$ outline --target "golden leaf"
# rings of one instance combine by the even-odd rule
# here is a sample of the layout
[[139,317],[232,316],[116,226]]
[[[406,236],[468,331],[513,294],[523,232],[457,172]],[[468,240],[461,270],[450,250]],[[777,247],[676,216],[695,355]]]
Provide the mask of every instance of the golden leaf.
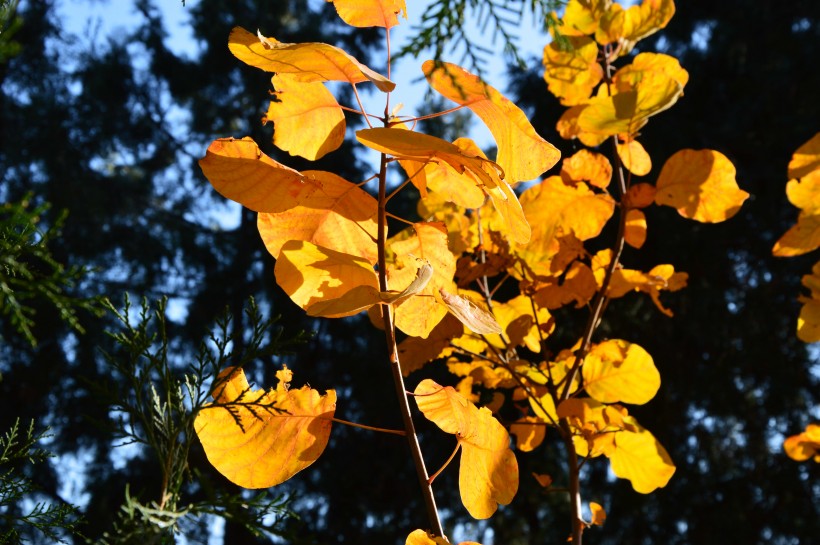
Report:
[[654,397],[660,386],[660,375],[650,355],[638,345],[621,340],[609,340],[594,346],[587,355],[581,368],[586,392],[595,400],[605,403],[621,402],[635,404],[645,404]]
[[607,517],[606,512],[603,507],[599,504],[595,502],[590,502],[589,506],[591,514],[591,525],[603,526],[605,522]]
[[500,334],[503,330],[501,325],[497,322],[492,314],[480,307],[470,299],[456,294],[451,294],[442,289],[439,291],[442,301],[447,309],[451,313],[469,329],[475,333],[480,334]]
[[334,97],[321,82],[301,82],[286,74],[276,74],[271,78],[276,91],[274,95],[277,101],[271,101],[263,122],[274,122],[273,143],[279,148],[290,153],[311,160],[315,160],[336,149],[341,145],[344,139],[346,125],[343,111]]
[[626,212],[625,242],[631,246],[637,248],[641,248],[646,241],[647,231],[647,226],[645,214],[641,210],[631,209]]
[[603,78],[603,69],[597,61],[598,53],[598,47],[595,41],[585,36],[579,37],[565,37],[561,40],[554,40],[545,47],[543,56],[544,78],[548,85],[548,90],[560,100],[562,105],[571,106],[586,103],[595,87]]
[[616,146],[617,153],[625,168],[637,176],[644,176],[651,171],[651,158],[642,145],[637,140],[629,139],[624,143],[618,143]]
[[265,246],[274,258],[278,258],[282,245],[289,240],[301,240],[333,250],[360,256],[375,265],[377,259],[377,247],[375,241],[377,230],[378,203],[372,196],[354,184],[332,173],[323,171],[305,171],[302,178],[318,189],[300,201],[300,204],[280,213],[260,213],[257,222],[258,229]]
[[228,367],[218,375],[225,381],[214,390],[215,405],[205,405],[196,416],[194,427],[210,463],[222,474],[234,483],[245,488],[266,488],[280,484],[311,464],[321,455],[328,441],[335,409],[336,395],[333,389],[322,395],[306,386],[299,389],[290,389],[288,384],[291,374],[286,368],[278,373],[279,383],[275,391],[251,390],[241,368]]
[[431,87],[447,98],[470,109],[481,118],[495,139],[498,150],[496,162],[503,168],[506,181],[511,184],[524,180],[534,179],[553,166],[559,159],[560,153],[554,146],[538,135],[526,116],[517,106],[496,90],[462,68],[453,64],[427,61],[423,64],[422,69]]
[[614,434],[614,449],[607,455],[610,460],[612,470],[618,477],[630,480],[634,490],[640,493],[647,494],[658,488],[666,486],[676,469],[666,450],[651,433],[642,427],[631,417],[624,417],[632,422],[634,431],[626,430],[620,431]]
[[231,32],[229,38],[229,49],[238,59],[250,65],[263,70],[280,74],[290,74],[296,81],[309,82],[338,81],[354,84],[366,81],[372,81],[380,91],[391,92],[396,84],[361,63],[341,49],[331,45],[322,43],[301,43],[297,44],[283,43],[271,38],[255,35],[240,27],[235,27]]
[[791,436],[786,439],[783,444],[784,450],[789,457],[797,461],[805,461],[811,458],[816,462],[820,463],[820,424],[809,424],[803,432],[797,435]]
[[739,211],[742,204],[749,196],[747,192],[740,190],[735,179],[735,166],[722,154],[713,150],[697,150],[685,149],[676,153],[665,162],[657,181],[655,202],[660,205],[666,205],[674,208],[684,217],[706,223],[715,223],[724,221],[732,217]]
[[348,25],[356,27],[374,27],[391,28],[399,24],[398,17],[400,13],[406,20],[407,16],[405,0],[326,0],[333,3],[340,17]]
[[518,488],[518,465],[514,454],[509,446],[509,434],[487,408],[478,408],[450,387],[443,387],[429,379],[425,379],[415,389],[415,399],[419,408],[426,417],[447,433],[454,434],[462,451],[459,474],[459,487],[463,504],[475,519],[486,519],[496,511],[498,504],[506,505],[511,502]]

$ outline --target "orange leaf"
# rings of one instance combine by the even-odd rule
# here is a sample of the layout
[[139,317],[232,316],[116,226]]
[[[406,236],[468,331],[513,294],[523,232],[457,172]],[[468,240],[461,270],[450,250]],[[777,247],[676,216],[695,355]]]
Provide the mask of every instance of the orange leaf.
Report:
[[455,435],[462,450],[459,477],[459,485],[462,501],[470,514],[477,519],[486,519],[496,511],[498,504],[506,505],[511,502],[518,488],[518,467],[516,459],[509,445],[509,434],[487,408],[478,408],[450,387],[443,387],[429,379],[425,379],[415,389],[415,399],[422,413],[447,433]]
[[326,248],[305,241],[291,240],[282,245],[274,270],[277,282],[295,303],[312,315],[330,317],[341,317],[353,315],[381,301],[378,288],[378,279],[371,263],[359,257]]
[[197,414],[194,424],[195,430],[210,462],[219,472],[234,483],[245,488],[266,488],[280,484],[311,464],[321,455],[328,441],[335,409],[336,395],[333,389],[322,395],[306,386],[299,389],[288,389],[292,373],[285,368],[277,373],[279,383],[275,391],[251,390],[241,368],[228,367],[218,375],[227,381],[217,386],[214,393],[216,405],[207,405]]
[[554,40],[544,48],[543,62],[545,69],[544,78],[548,85],[549,92],[558,97],[562,105],[569,106],[586,103],[595,87],[603,78],[603,69],[597,61],[598,53],[598,47],[595,41],[585,36],[579,37],[566,37],[562,40]]
[[406,20],[407,16],[405,0],[326,0],[333,3],[339,15],[348,25],[356,27],[374,27],[391,28],[399,24],[398,15],[401,14]]
[[577,138],[585,145],[589,147],[596,147],[602,143],[607,139],[607,135],[603,134],[598,134],[582,131],[578,124],[579,116],[588,105],[584,104],[571,107],[564,112],[556,124],[556,129],[562,138],[567,139],[572,139]]
[[627,192],[627,204],[629,208],[646,208],[654,202],[656,194],[656,189],[653,185],[645,183],[638,183],[630,186]]
[[803,432],[797,435],[791,436],[786,439],[783,444],[784,450],[789,457],[797,461],[805,461],[812,458],[820,464],[820,424],[809,424]]
[[546,426],[544,421],[539,418],[531,416],[521,418],[510,425],[510,433],[516,436],[516,447],[523,452],[531,452],[543,442],[546,434]]
[[637,248],[641,248],[646,241],[647,231],[647,226],[645,214],[641,210],[631,209],[626,212],[625,242],[631,246]]
[[777,256],[792,256],[801,255],[820,247],[820,132],[795,152],[789,165],[789,174],[801,179],[791,179],[786,185],[786,192],[790,202],[801,210],[796,224],[787,231],[774,245],[773,254]]
[[635,404],[645,404],[654,397],[660,386],[660,375],[650,355],[639,345],[621,340],[610,340],[600,343],[592,348],[585,359],[581,369],[584,380],[584,389],[593,399],[605,403],[621,402]]
[[807,343],[816,342],[820,342],[820,262],[817,262],[814,266],[810,275],[804,275],[801,282],[805,286],[810,289],[810,297],[800,297],[800,300],[803,304],[798,318],[797,327],[797,335],[799,339]]
[[603,526],[607,517],[606,512],[603,507],[599,504],[595,502],[590,502],[589,506],[591,514],[591,525]]
[[627,44],[625,53],[629,51],[636,42],[666,27],[675,12],[675,6],[673,0],[643,0],[642,4],[632,6],[625,11],[622,32]]
[[788,167],[788,178],[802,178],[813,171],[820,170],[820,132],[818,132],[808,141],[799,147],[793,155]]
[[463,326],[459,320],[453,316],[448,314],[433,329],[427,338],[407,337],[398,346],[402,373],[406,376],[433,360],[447,355],[451,352],[448,348],[452,339],[460,337],[464,332]]
[[354,84],[366,81],[372,81],[380,91],[389,92],[395,88],[395,83],[377,73],[337,47],[322,43],[308,43],[292,44],[279,42],[275,39],[255,35],[240,27],[234,27],[229,37],[229,49],[239,59],[247,64],[263,70],[280,74],[290,74],[296,81],[309,82],[338,81]]
[[303,240],[326,248],[359,256],[375,264],[377,260],[377,248],[374,241],[377,234],[377,203],[375,199],[356,185],[330,172],[318,171],[304,171],[304,179],[319,188],[303,200],[299,205],[280,213],[260,213],[257,222],[261,237],[266,247],[274,258],[278,258],[282,245],[289,240]]
[[570,157],[563,160],[561,174],[562,179],[568,179],[574,182],[587,181],[593,186],[604,189],[609,185],[612,175],[612,167],[610,162],[604,155],[584,149],[583,148]]
[[568,0],[565,11],[561,20],[561,24],[558,28],[559,33],[566,36],[585,35],[593,34],[597,29],[599,21],[603,15],[610,0]]
[[343,111],[334,97],[321,82],[300,82],[294,79],[292,75],[276,74],[271,78],[276,91],[274,95],[278,101],[271,101],[264,122],[274,122],[273,144],[281,149],[310,160],[315,160],[336,149],[341,145],[344,139],[346,125]]
[[636,140],[631,139],[624,143],[618,143],[616,147],[618,155],[626,169],[638,176],[644,176],[651,171],[651,158],[642,145]]
[[739,189],[735,177],[735,166],[722,154],[713,150],[697,150],[685,149],[676,153],[665,162],[657,181],[655,202],[660,205],[667,205],[677,209],[678,213],[687,218],[706,223],[715,223],[725,221],[737,213],[749,194]]
[[534,179],[553,166],[559,159],[560,153],[557,149],[537,134],[524,113],[518,107],[496,90],[462,68],[453,64],[427,61],[423,64],[422,69],[431,87],[447,98],[470,109],[481,118],[495,139],[498,149],[497,162],[504,170],[505,180],[512,185],[523,180]]
[[[432,534],[420,529],[416,529],[407,538],[405,545],[451,545],[449,541],[444,537],[439,536],[435,538]],[[465,542],[461,542],[457,545],[482,545],[472,541],[466,541]]]
[[541,487],[545,488],[549,488],[553,481],[550,475],[545,474],[541,474],[531,473]]
[[213,141],[209,147],[204,158],[200,159],[199,164],[204,174],[216,190],[225,197],[239,203],[252,210],[259,212],[282,212],[296,206],[318,189],[320,186],[306,179],[303,174],[275,161],[263,153],[249,136],[238,140],[231,138],[224,138]]
[[395,326],[409,336],[426,338],[447,313],[446,308],[437,302],[435,297],[440,288],[452,289],[456,266],[456,258],[449,250],[446,228],[439,222],[415,223],[386,242],[390,251],[387,267],[389,289],[400,290],[406,288],[416,279],[419,259],[427,262],[432,266],[433,276],[417,296],[411,297],[395,307]]

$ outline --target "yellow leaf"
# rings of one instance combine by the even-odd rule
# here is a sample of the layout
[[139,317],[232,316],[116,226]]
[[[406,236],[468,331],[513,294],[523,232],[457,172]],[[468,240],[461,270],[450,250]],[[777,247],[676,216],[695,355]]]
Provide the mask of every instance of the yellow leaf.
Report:
[[676,81],[683,88],[688,82],[689,76],[687,71],[681,66],[677,58],[664,54],[647,52],[636,55],[631,63],[619,69],[613,77],[614,84],[618,91],[634,90],[640,86],[649,73],[661,73]]
[[295,303],[312,315],[331,317],[340,317],[353,315],[380,302],[377,276],[370,262],[359,257],[329,249],[305,241],[291,240],[283,245],[274,270],[277,282]]
[[631,6],[624,13],[623,27],[621,31],[627,43],[626,52],[630,50],[636,42],[666,27],[675,12],[675,6],[673,0],[643,0],[642,4]]
[[[675,272],[673,265],[664,264],[655,266],[649,272],[645,273],[637,270],[618,268],[613,273],[607,293],[607,297],[616,298],[622,297],[630,291],[643,291],[649,295],[658,309],[667,316],[673,316],[672,311],[664,307],[660,300],[660,291],[677,291],[685,287],[689,276],[682,272]],[[604,250],[597,253],[593,259],[593,269],[598,285],[601,286],[605,275],[605,270],[611,259],[611,250]]]
[[372,81],[380,91],[391,92],[396,84],[361,63],[341,49],[331,45],[322,43],[303,43],[297,44],[283,43],[271,38],[255,35],[240,27],[234,27],[229,37],[229,49],[238,59],[250,65],[263,70],[280,74],[290,74],[296,81],[307,82],[340,81],[354,84],[366,81]]
[[374,27],[391,28],[399,24],[398,15],[401,14],[406,20],[407,16],[405,0],[326,0],[333,3],[339,15],[348,25],[356,27]]
[[[435,537],[431,534],[423,530],[417,529],[410,534],[407,539],[405,545],[450,545],[450,542],[444,537],[439,536]],[[457,545],[482,545],[472,541],[466,541],[465,542],[461,542]]]
[[788,166],[788,178],[802,178],[813,171],[820,170],[820,131],[813,136],[813,137],[798,148],[794,154]]
[[639,425],[630,417],[626,417],[632,420],[635,431],[624,430],[614,434],[615,448],[607,455],[610,460],[612,470],[618,477],[630,480],[634,490],[640,493],[647,494],[658,488],[666,486],[676,469],[666,450],[651,433]]
[[259,213],[257,224],[262,240],[273,257],[278,258],[282,245],[289,240],[301,240],[333,250],[360,256],[374,265],[378,259],[376,247],[378,204],[374,198],[354,184],[330,172],[318,171],[304,171],[303,178],[319,189],[300,201],[299,205],[279,213]]
[[503,331],[502,327],[497,322],[492,314],[480,307],[470,299],[456,294],[451,294],[442,289],[440,291],[441,299],[448,311],[461,321],[462,324],[475,333],[480,334],[497,334]]
[[523,452],[531,452],[543,442],[546,432],[546,426],[544,421],[539,418],[529,416],[520,418],[510,425],[510,433],[516,437],[516,447]]
[[568,0],[561,22],[562,24],[558,28],[558,32],[566,36],[585,35],[594,34],[597,29],[599,21],[605,11],[607,4],[612,0]]
[[626,142],[617,144],[616,149],[619,157],[624,167],[635,175],[640,176],[644,176],[651,171],[651,158],[644,148],[637,140],[630,139]]
[[804,161],[800,167],[794,167],[795,171],[799,170],[805,172],[801,179],[794,179],[789,181],[786,186],[786,192],[790,202],[801,210],[796,224],[789,229],[775,244],[773,248],[773,254],[777,256],[786,257],[801,255],[820,247],[820,166],[814,170],[806,172],[807,168],[813,165],[803,154]]
[[784,450],[789,457],[797,461],[805,461],[812,458],[820,464],[820,424],[809,424],[804,432],[787,438],[783,444]]
[[310,181],[301,173],[275,161],[263,153],[249,136],[238,140],[231,138],[217,139],[211,143],[204,158],[200,159],[199,164],[203,172],[217,192],[229,199],[237,202],[252,210],[259,212],[281,212],[295,207],[317,190],[320,186]]
[[810,297],[801,297],[800,300],[803,304],[798,318],[797,329],[797,335],[799,339],[807,343],[820,342],[820,261],[814,265],[811,275],[804,275],[802,279],[802,284],[811,290]]
[[585,145],[589,147],[596,147],[607,139],[607,134],[598,134],[582,131],[578,124],[579,116],[588,105],[584,104],[582,105],[572,106],[563,113],[556,125],[556,129],[562,138],[567,139],[572,139],[577,138]]
[[572,263],[562,280],[558,277],[546,277],[547,281],[538,283],[533,298],[537,305],[551,310],[559,308],[575,301],[576,308],[581,308],[591,300],[598,288],[594,274],[586,264],[577,261]]
[[315,160],[336,149],[341,145],[344,139],[346,125],[343,111],[334,97],[321,82],[299,82],[290,75],[276,74],[271,78],[276,91],[274,95],[277,101],[271,101],[263,122],[274,122],[273,144],[281,149],[295,155],[311,160]]
[[[429,196],[424,194],[423,187],[436,193],[438,198],[451,202],[468,209],[477,208],[483,205],[486,197],[485,192],[476,183],[475,179],[470,175],[461,173],[446,164],[435,162],[425,164],[414,161],[399,161],[413,183],[417,186],[425,199]],[[466,155],[476,157],[487,158],[478,147],[470,138],[459,138],[452,143]]]
[[595,502],[590,502],[589,506],[591,514],[591,525],[603,526],[605,522],[607,517],[606,512],[603,507],[599,504]]
[[502,179],[497,186],[486,190],[495,209],[504,221],[505,229],[505,233],[513,243],[526,244],[531,240],[532,232],[519,200],[509,185]]
[[610,162],[604,155],[584,149],[583,148],[570,157],[563,160],[561,174],[562,179],[573,182],[586,181],[591,185],[599,188],[604,189],[609,185],[612,175],[612,167]]
[[597,61],[598,53],[598,47],[595,41],[585,36],[579,37],[566,37],[562,40],[554,40],[544,48],[543,62],[545,69],[544,78],[548,85],[549,92],[558,97],[562,105],[571,106],[586,103],[595,87],[603,79],[603,69]]
[[655,202],[660,205],[667,205],[677,209],[678,213],[684,217],[706,223],[715,223],[724,221],[732,217],[739,211],[742,204],[749,196],[747,192],[740,190],[735,179],[735,166],[722,154],[713,150],[697,150],[685,149],[676,153],[665,162],[657,181]]
[[555,236],[572,233],[579,239],[583,241],[597,236],[613,213],[615,204],[612,198],[607,195],[597,194],[591,191],[582,181],[573,186],[568,186],[557,176],[552,176],[525,191],[519,198],[526,217],[533,230],[530,246],[540,255],[548,252],[535,248],[544,248],[551,244]]
[[556,148],[537,134],[524,113],[514,104],[496,90],[462,68],[453,64],[427,61],[421,66],[430,86],[447,98],[470,109],[481,118],[495,139],[498,149],[497,162],[504,170],[505,180],[512,185],[523,180],[534,179],[553,166],[559,159],[560,153]]
[[670,108],[682,93],[683,87],[680,83],[662,71],[649,71],[643,71],[638,84],[630,89],[619,90],[611,96],[606,94],[606,89],[602,87],[598,95],[589,100],[588,104],[579,113],[577,122],[579,130],[604,136],[619,135],[634,135],[647,123],[648,118]]
[[626,212],[625,242],[631,246],[637,248],[641,248],[646,241],[647,231],[647,226],[645,214],[641,210],[631,209]]
[[487,408],[478,408],[459,394],[451,387],[443,387],[429,379],[425,379],[415,389],[415,399],[422,413],[444,431],[455,435],[462,450],[459,474],[459,487],[463,504],[475,519],[486,519],[496,511],[498,504],[506,505],[511,502],[518,488],[518,467],[516,459],[509,445],[509,434]]
[[584,389],[592,398],[604,403],[621,402],[635,404],[645,404],[654,397],[660,386],[660,375],[650,355],[638,345],[621,340],[610,340],[600,343],[592,348],[585,359],[581,369],[584,380]]
[[456,263],[455,256],[449,251],[447,233],[442,223],[435,222],[416,224],[387,241],[390,254],[387,266],[388,286],[391,290],[403,290],[415,280],[419,259],[426,261],[432,266],[433,276],[419,293],[398,305],[395,309],[395,326],[409,336],[426,338],[447,313],[447,309],[435,299],[440,288],[452,289]]
[[448,355],[452,351],[448,349],[451,340],[460,337],[464,332],[463,326],[459,320],[453,316],[448,314],[435,326],[427,338],[408,337],[398,345],[402,373],[406,376],[433,360]]
[[321,455],[328,441],[335,409],[336,395],[333,389],[322,395],[306,386],[299,389],[289,389],[288,384],[291,374],[287,369],[276,374],[280,381],[275,391],[251,390],[241,368],[230,367],[220,373],[219,378],[227,381],[215,387],[214,395],[216,405],[205,405],[195,418],[194,427],[210,463],[230,481],[245,488],[266,488],[280,484],[311,464]]

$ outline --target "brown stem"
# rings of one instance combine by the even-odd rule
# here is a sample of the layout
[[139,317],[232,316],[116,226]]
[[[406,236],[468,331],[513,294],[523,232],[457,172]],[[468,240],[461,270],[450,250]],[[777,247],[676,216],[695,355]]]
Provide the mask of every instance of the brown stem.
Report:
[[568,489],[570,497],[571,516],[572,524],[571,541],[572,545],[582,545],[582,540],[583,532],[586,526],[583,520],[581,510],[580,477],[579,479],[580,469],[578,462],[578,458],[572,438],[572,433],[566,419],[562,419],[560,425],[562,432],[562,437],[567,455],[568,460],[569,482]]
[[[424,500],[431,531],[435,536],[444,536],[443,530],[436,505],[432,489],[416,433],[400,365],[392,315],[392,307],[388,305],[379,305],[382,316],[390,365],[406,435]],[[380,290],[384,292],[388,291],[386,271],[387,270],[385,253],[386,243],[386,181],[387,159],[386,154],[381,154],[379,177],[378,212],[378,270]]]

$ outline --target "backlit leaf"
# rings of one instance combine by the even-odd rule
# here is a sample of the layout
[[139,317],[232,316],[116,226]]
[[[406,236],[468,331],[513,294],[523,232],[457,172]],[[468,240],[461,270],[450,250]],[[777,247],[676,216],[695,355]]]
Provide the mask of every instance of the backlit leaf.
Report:
[[571,107],[564,112],[556,124],[556,129],[562,138],[567,139],[572,139],[577,138],[585,145],[589,147],[596,147],[606,140],[608,136],[605,134],[599,134],[583,131],[578,124],[578,120],[582,112],[587,108],[586,104]]
[[455,294],[448,293],[442,289],[440,293],[441,298],[448,311],[454,315],[463,324],[470,330],[478,334],[500,334],[503,330],[501,325],[497,322],[492,314],[480,307],[473,301],[465,297]]
[[614,434],[615,449],[608,455],[612,470],[619,478],[629,479],[634,490],[640,493],[647,494],[658,488],[666,486],[676,469],[666,450],[649,431],[640,426],[632,418],[628,417],[634,421],[635,431],[624,430]]
[[221,372],[219,377],[228,381],[217,386],[213,394],[217,405],[206,405],[196,416],[194,427],[209,461],[219,472],[234,483],[245,488],[266,488],[280,484],[311,464],[321,455],[328,441],[335,409],[336,395],[333,389],[322,395],[306,386],[291,390],[288,383],[292,374],[287,368],[276,373],[279,383],[274,391],[251,390],[241,368],[230,367]]
[[226,138],[214,140],[209,147],[204,158],[200,159],[199,164],[203,172],[218,193],[257,212],[282,212],[296,206],[317,190],[320,186],[308,179],[301,173],[275,161],[263,153],[250,137],[240,139]]
[[[436,161],[428,163],[404,160],[399,162],[407,173],[412,182],[417,186],[425,199],[429,197],[421,190],[421,186],[436,193],[438,197],[468,209],[477,208],[483,205],[487,194],[477,185],[474,177],[459,172],[447,164]],[[459,138],[453,142],[465,155],[486,158],[483,153],[470,138]]]
[[631,209],[626,212],[625,242],[631,246],[637,248],[641,248],[646,241],[647,229],[646,217],[642,211],[637,209]]
[[603,69],[598,62],[598,46],[595,41],[585,36],[578,37],[566,37],[562,40],[554,40],[544,48],[543,63],[545,68],[544,78],[548,85],[549,92],[558,97],[562,105],[569,106],[586,103],[595,87],[603,79]]
[[405,0],[326,0],[333,3],[339,15],[348,25],[356,27],[374,27],[391,28],[399,24],[398,15],[402,15],[406,20],[407,16]]
[[797,461],[805,461],[811,458],[816,462],[820,463],[820,424],[809,424],[803,432],[797,435],[791,436],[786,439],[783,444],[784,450],[789,457]]
[[247,64],[263,70],[280,74],[290,74],[296,81],[309,82],[338,81],[354,84],[366,81],[372,81],[380,91],[389,92],[396,88],[394,83],[361,63],[341,49],[331,45],[322,43],[303,43],[295,44],[279,42],[275,39],[255,35],[240,27],[234,27],[229,37],[229,49],[239,59]]
[[311,160],[315,160],[336,149],[341,145],[344,139],[346,125],[343,111],[334,97],[321,82],[300,82],[285,74],[276,74],[271,78],[276,91],[274,95],[277,101],[271,101],[264,122],[274,122],[273,144],[281,149],[295,155]]
[[487,408],[478,408],[450,387],[443,387],[429,379],[425,379],[415,389],[415,399],[422,413],[444,431],[455,435],[462,450],[459,474],[459,487],[463,504],[475,519],[486,519],[496,511],[498,504],[506,505],[511,502],[518,488],[518,466],[515,456],[509,446],[510,440],[508,433]]
[[356,185],[330,172],[318,171],[304,171],[303,178],[318,189],[300,201],[299,205],[279,213],[260,213],[257,222],[261,238],[274,258],[278,258],[282,245],[289,240],[301,240],[333,250],[360,256],[375,265],[377,259],[377,248],[376,244],[378,205],[375,199]]
[[570,157],[563,160],[561,174],[562,179],[574,182],[583,181],[589,182],[593,186],[604,189],[609,185],[612,175],[612,166],[608,159],[602,154],[584,149],[583,148]]
[[616,147],[617,153],[625,168],[637,176],[644,176],[651,171],[651,158],[644,148],[637,140],[631,139],[624,143],[618,143]]
[[362,258],[326,248],[305,241],[291,240],[282,245],[274,270],[277,282],[295,303],[312,315],[319,315],[327,317],[340,317],[353,315],[379,302],[378,278],[370,262]]
[[665,162],[656,184],[657,192],[655,199],[656,204],[674,207],[684,217],[706,223],[715,223],[724,221],[732,217],[739,211],[742,204],[749,196],[747,192],[740,190],[735,179],[735,166],[722,154],[713,150],[699,150],[685,149],[676,153]]
[[523,180],[534,179],[553,166],[559,159],[560,153],[555,147],[537,134],[524,113],[513,103],[496,90],[462,68],[453,64],[427,61],[423,64],[422,69],[431,87],[447,98],[470,109],[481,118],[495,139],[498,150],[496,162],[503,168],[505,180],[512,185]]
[[558,32],[566,36],[585,35],[594,34],[598,26],[598,22],[606,10],[606,6],[612,0],[568,0],[565,11],[561,19],[561,24],[558,28]]
[[591,514],[591,525],[603,526],[605,522],[607,517],[606,512],[603,507],[599,504],[595,502],[590,502],[589,506]]
[[820,170],[820,132],[818,132],[808,141],[799,147],[793,155],[788,166],[788,178],[802,178],[813,171]]
[[510,425],[510,433],[514,435],[516,439],[516,447],[523,452],[530,452],[539,446],[544,440],[546,433],[546,426],[544,421],[539,418],[529,416],[521,418]]
[[609,340],[594,346],[587,355],[581,368],[584,381],[584,388],[591,397],[603,403],[621,402],[635,404],[645,404],[654,397],[660,386],[660,375],[650,355],[638,345],[621,340]]
[[804,275],[802,279],[802,284],[810,290],[810,297],[800,297],[800,300],[803,304],[798,318],[797,329],[797,335],[799,339],[807,343],[816,342],[820,342],[820,261],[813,265],[812,274]]
[[427,363],[435,359],[449,354],[450,341],[463,335],[464,329],[460,321],[454,316],[448,314],[435,326],[427,338],[407,337],[398,345],[398,349],[402,371],[405,376],[422,367]]
[[639,5],[634,5],[625,10],[623,25],[621,32],[627,43],[627,52],[638,41],[666,27],[675,12],[675,6],[673,0],[645,0]]

